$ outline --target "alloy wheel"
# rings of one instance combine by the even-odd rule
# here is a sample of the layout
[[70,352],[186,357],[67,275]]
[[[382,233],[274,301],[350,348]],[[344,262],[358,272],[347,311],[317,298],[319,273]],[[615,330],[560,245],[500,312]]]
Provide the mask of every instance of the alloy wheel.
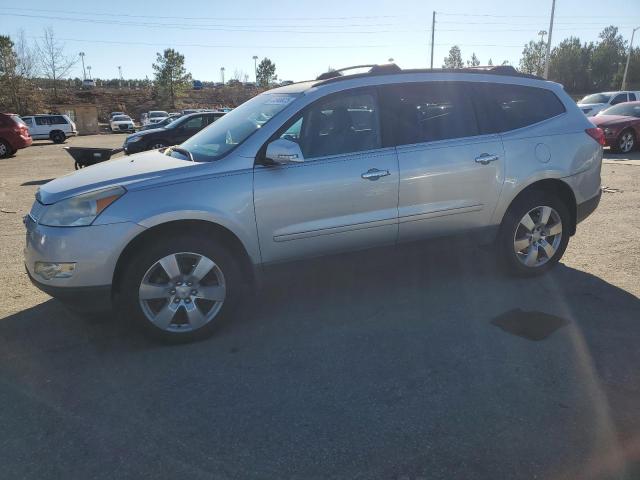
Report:
[[532,209],[524,215],[516,227],[513,244],[515,253],[519,261],[527,267],[539,267],[548,262],[555,254],[559,247],[562,240],[562,219],[556,210],[548,206],[539,206]]
[[8,149],[6,145],[4,143],[0,142],[0,158],[2,158],[8,154]]
[[627,153],[633,149],[634,143],[634,135],[630,132],[626,132],[621,135],[619,142],[619,148],[622,153]]
[[173,332],[184,332],[197,330],[212,321],[219,313],[226,297],[226,287],[224,274],[216,263],[204,255],[188,252],[182,252],[165,256],[153,264],[144,275],[140,284],[138,295],[140,307],[149,321],[162,330]]

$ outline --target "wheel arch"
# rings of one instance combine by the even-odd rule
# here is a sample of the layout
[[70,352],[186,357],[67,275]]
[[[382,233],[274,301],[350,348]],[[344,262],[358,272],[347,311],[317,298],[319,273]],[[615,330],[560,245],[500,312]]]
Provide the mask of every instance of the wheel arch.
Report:
[[570,185],[561,179],[555,178],[549,178],[536,181],[528,185],[519,192],[511,201],[504,213],[501,222],[515,203],[521,198],[527,195],[533,191],[539,191],[552,193],[562,199],[565,203],[571,216],[570,235],[574,235],[576,230],[577,220],[577,203],[575,195]]
[[49,132],[49,138],[52,139],[55,134],[59,133],[65,136],[66,138],[66,134],[63,130],[59,129],[54,129]]
[[187,232],[199,234],[205,234],[220,242],[239,258],[240,267],[248,283],[254,283],[257,278],[256,269],[244,245],[237,235],[227,228],[212,221],[187,219],[188,220],[176,220],[158,224],[148,228],[129,241],[117,260],[112,281],[112,294],[117,296],[126,266],[134,254],[148,242],[160,235],[175,235]]

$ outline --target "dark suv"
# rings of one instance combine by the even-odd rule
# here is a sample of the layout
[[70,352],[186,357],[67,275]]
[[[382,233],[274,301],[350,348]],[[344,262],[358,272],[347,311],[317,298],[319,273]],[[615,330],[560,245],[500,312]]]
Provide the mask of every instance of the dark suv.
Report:
[[8,157],[14,153],[19,149],[26,148],[32,144],[32,138],[26,125],[17,114],[4,113],[0,113],[0,158]]
[[123,147],[126,154],[131,154],[180,144],[224,115],[224,112],[207,112],[185,115],[163,127],[138,132],[127,137]]

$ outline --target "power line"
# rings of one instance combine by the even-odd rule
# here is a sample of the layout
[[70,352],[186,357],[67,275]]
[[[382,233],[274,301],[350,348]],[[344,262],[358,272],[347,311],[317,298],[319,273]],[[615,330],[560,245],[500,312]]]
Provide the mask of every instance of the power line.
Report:
[[[472,17],[479,17],[502,18],[540,18],[545,19],[549,16],[541,15],[521,15],[479,14],[457,13],[436,12],[440,15],[449,16]],[[615,18],[620,18],[629,19],[628,15],[609,16],[605,15],[573,15],[559,16],[559,15],[555,17],[562,18],[592,18],[596,19]]]

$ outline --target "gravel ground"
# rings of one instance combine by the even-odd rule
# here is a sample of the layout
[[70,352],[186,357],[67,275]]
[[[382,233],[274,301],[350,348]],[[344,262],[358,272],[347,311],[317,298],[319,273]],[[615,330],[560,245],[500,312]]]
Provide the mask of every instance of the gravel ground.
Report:
[[[456,242],[434,242],[429,249],[413,245],[380,255],[367,252],[275,268],[265,287],[212,340],[172,348],[151,343],[129,328],[125,318],[79,318],[30,285],[22,264],[23,232],[21,217],[29,210],[37,185],[73,170],[71,160],[60,146],[38,141],[36,145],[0,162],[0,254],[5,265],[0,280],[8,289],[0,306],[0,467],[2,478],[195,478],[478,479],[640,479],[640,299],[640,153],[624,159],[608,153],[603,172],[604,193],[599,209],[578,228],[559,267],[537,280],[507,278],[496,270],[490,253],[467,248]],[[70,139],[69,145],[120,147],[125,136],[105,135]]]

